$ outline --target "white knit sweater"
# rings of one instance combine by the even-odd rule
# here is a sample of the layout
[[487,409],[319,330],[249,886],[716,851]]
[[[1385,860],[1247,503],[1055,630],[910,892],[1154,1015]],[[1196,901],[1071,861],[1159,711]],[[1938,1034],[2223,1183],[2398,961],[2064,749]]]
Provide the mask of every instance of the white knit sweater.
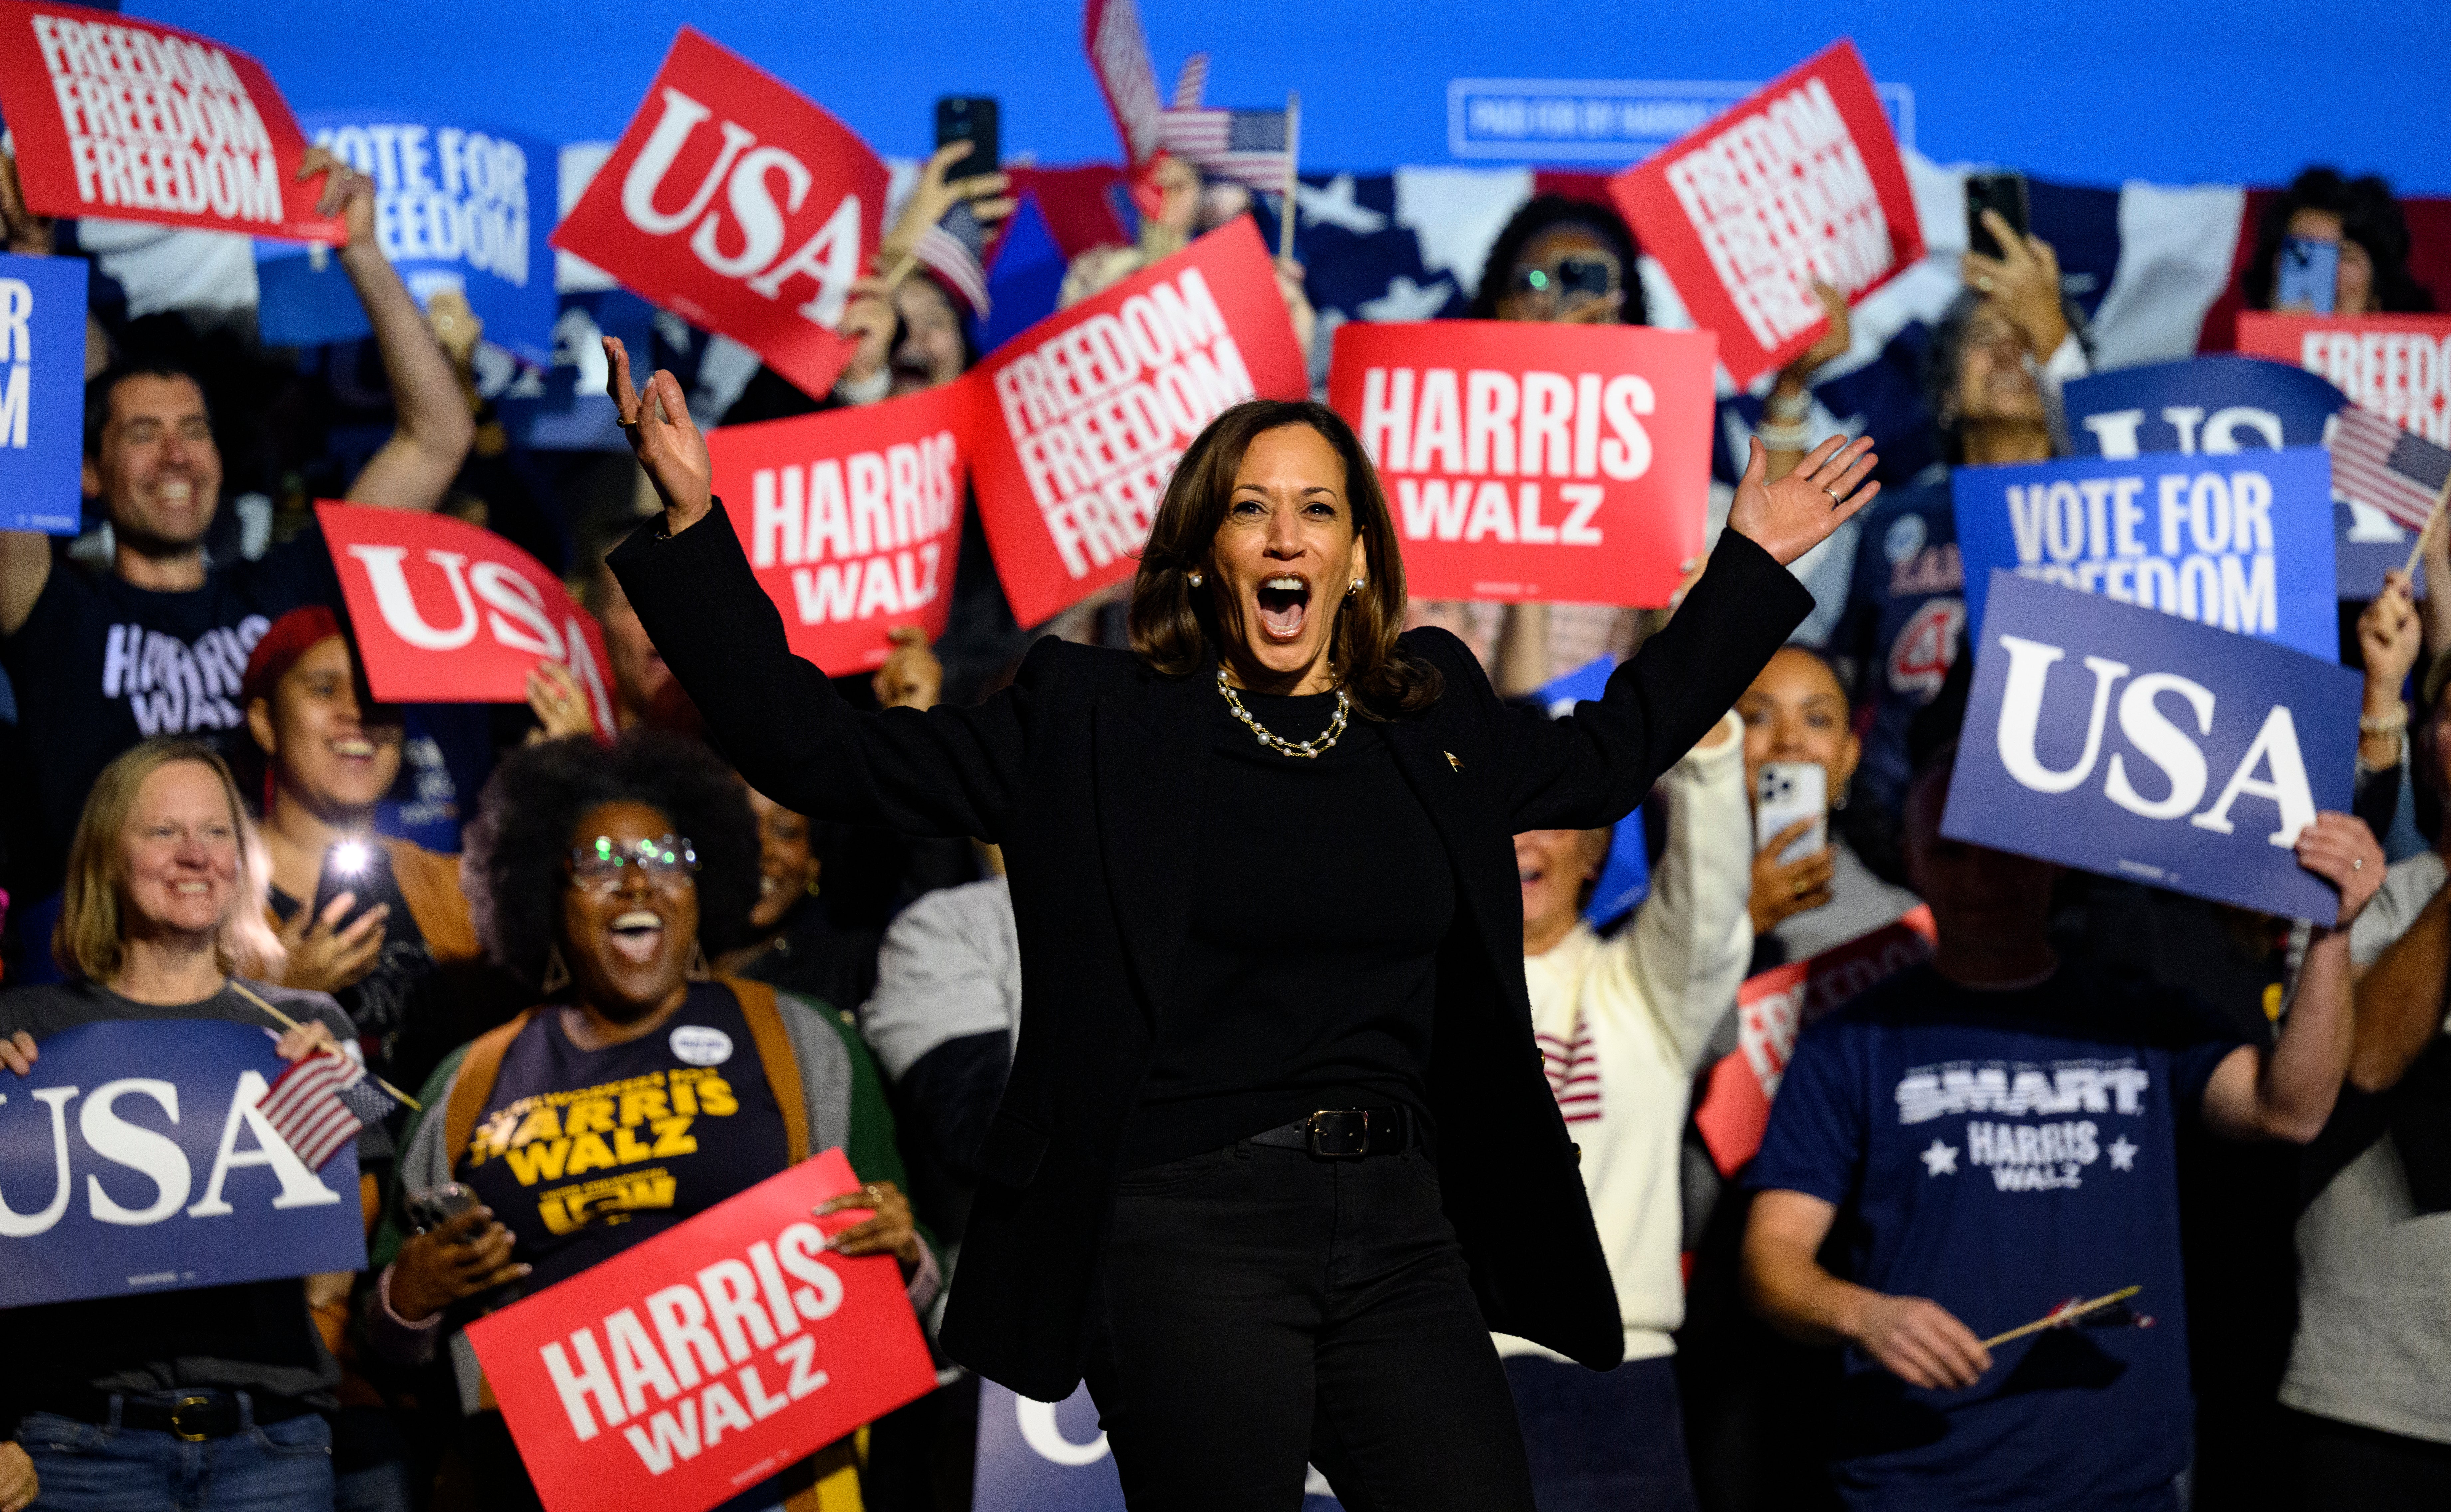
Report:
[[[1648,896],[1629,928],[1605,942],[1580,922],[1551,951],[1525,960],[1534,1025],[1579,1160],[1620,1306],[1628,1360],[1667,1355],[1683,1316],[1678,1163],[1691,1081],[1718,1019],[1732,1010],[1750,959],[1751,933],[1735,927],[1746,913],[1751,880],[1750,820],[1744,789],[1741,728],[1731,714],[1732,736],[1716,748],[1690,752],[1654,790],[1668,804],[1668,840]],[[1563,1358],[1520,1338],[1499,1334],[1499,1352]]]

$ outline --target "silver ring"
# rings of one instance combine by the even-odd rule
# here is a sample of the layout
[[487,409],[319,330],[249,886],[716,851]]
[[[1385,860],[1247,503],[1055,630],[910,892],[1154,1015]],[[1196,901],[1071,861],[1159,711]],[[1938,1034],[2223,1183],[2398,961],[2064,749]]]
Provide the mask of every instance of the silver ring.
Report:
[[1980,275],[1975,283],[1979,291],[1988,294],[1992,291],[1994,280],[1989,275]]
[[1843,499],[1836,491],[1824,485],[1820,490],[1833,499],[1834,508],[1843,502]]
[[2363,865],[2363,856],[2352,858],[2352,871],[2362,871]]

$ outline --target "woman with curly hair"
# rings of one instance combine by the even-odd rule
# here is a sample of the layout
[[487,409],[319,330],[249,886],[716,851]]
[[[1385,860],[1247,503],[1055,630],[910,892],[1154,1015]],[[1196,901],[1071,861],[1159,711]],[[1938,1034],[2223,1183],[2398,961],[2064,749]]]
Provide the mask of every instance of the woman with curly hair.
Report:
[[[932,1302],[940,1273],[904,1199],[891,1120],[866,1051],[837,1016],[755,982],[712,976],[705,960],[741,935],[756,888],[758,837],[737,780],[696,742],[641,730],[607,750],[583,737],[546,742],[514,755],[496,771],[467,835],[465,879],[479,936],[494,965],[536,986],[539,1003],[450,1055],[428,1082],[400,1161],[400,1180],[375,1247],[370,1332],[378,1352],[400,1365],[427,1364],[446,1337],[461,1384],[458,1444],[484,1508],[534,1508],[538,1500],[460,1330],[470,1319],[588,1268],[736,1195],[814,1152],[840,1146],[866,1185],[818,1208],[873,1210],[833,1244],[843,1255],[892,1253],[903,1267],[914,1309]],[[857,1504],[848,1439],[736,1499],[741,1508],[791,1504],[824,1481],[828,1506]],[[476,1205],[438,1227],[411,1234],[410,1194],[456,1183],[472,1191]]]

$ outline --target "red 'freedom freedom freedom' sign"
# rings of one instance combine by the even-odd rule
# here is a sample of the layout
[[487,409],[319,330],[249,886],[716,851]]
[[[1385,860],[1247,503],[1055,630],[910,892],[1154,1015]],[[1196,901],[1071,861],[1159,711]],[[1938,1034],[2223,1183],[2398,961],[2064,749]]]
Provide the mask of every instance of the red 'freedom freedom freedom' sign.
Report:
[[2351,317],[2327,317],[2246,311],[2238,317],[2238,351],[2304,368],[2330,382],[2362,407],[2444,446],[2451,446],[2451,315],[2401,314]]
[[642,1244],[470,1325],[466,1332],[548,1512],[623,1507],[698,1512],[735,1496],[859,1426],[933,1389],[936,1375],[892,1257],[842,1258],[824,1249],[828,1236],[867,1218],[857,1210],[813,1218],[811,1208],[860,1185],[839,1149],[819,1153]]
[[1611,193],[1646,249],[1662,264],[1696,324],[1720,335],[1720,358],[1740,386],[1800,353],[1826,329],[1827,316],[1811,286],[1815,280],[1833,285],[1853,304],[1921,258],[1924,248],[1909,180],[1870,76],[1851,43],[1840,41],[1678,143],[1611,181]]
[[748,508],[740,534],[759,581],[780,610],[793,651],[834,677],[874,669],[889,654],[888,628],[916,624],[936,639],[948,618],[969,461],[969,390],[951,385],[871,405],[716,429],[707,436],[716,493]]
[[879,243],[890,177],[878,157],[836,118],[755,67],[687,27],[681,29],[639,111],[551,242],[602,268],[642,297],[753,348],[772,367],[810,395],[825,396],[847,364],[856,344],[836,334],[853,283],[864,274]]
[[0,107],[10,128],[27,207],[37,215],[71,218],[101,216],[281,239],[346,244],[343,222],[313,212],[324,180],[296,181],[307,142],[265,70],[252,57],[180,29],[87,9],[0,0]]
[[382,507],[319,501],[315,509],[350,612],[351,626],[373,695],[385,702],[524,702],[526,678],[540,658],[567,665],[588,699],[598,729],[608,739],[618,732],[606,678],[609,660],[600,627],[544,565],[493,531],[447,517]]
[[1453,321],[1397,324],[1352,324],[1340,328],[1329,381],[1329,403],[1353,425],[1377,462],[1402,548],[1407,593],[1419,598],[1667,605],[1687,560],[1700,555],[1705,531],[1716,341],[1708,331],[1664,331],[1623,325]]
[[1304,364],[1265,249],[1249,217],[1237,217],[1160,264],[1030,327],[983,361],[963,382],[975,384],[976,491],[983,524],[1017,622],[1033,625],[1111,583],[1129,579],[1177,460],[1202,429],[1227,407],[1253,397],[1300,399],[1308,393]]

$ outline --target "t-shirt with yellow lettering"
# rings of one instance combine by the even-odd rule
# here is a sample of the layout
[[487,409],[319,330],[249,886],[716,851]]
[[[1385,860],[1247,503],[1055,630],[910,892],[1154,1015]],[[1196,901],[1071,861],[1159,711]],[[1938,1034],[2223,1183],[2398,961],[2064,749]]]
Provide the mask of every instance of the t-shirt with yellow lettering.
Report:
[[718,983],[695,983],[682,1006],[663,1027],[640,1039],[598,1051],[581,1050],[566,1034],[558,1010],[539,1012],[508,1048],[468,1148],[458,1154],[457,1173],[517,1236],[517,1257],[536,1267],[524,1289],[532,1291],[583,1270],[737,1194],[785,1168],[789,1154],[783,1121],[737,1001]]

